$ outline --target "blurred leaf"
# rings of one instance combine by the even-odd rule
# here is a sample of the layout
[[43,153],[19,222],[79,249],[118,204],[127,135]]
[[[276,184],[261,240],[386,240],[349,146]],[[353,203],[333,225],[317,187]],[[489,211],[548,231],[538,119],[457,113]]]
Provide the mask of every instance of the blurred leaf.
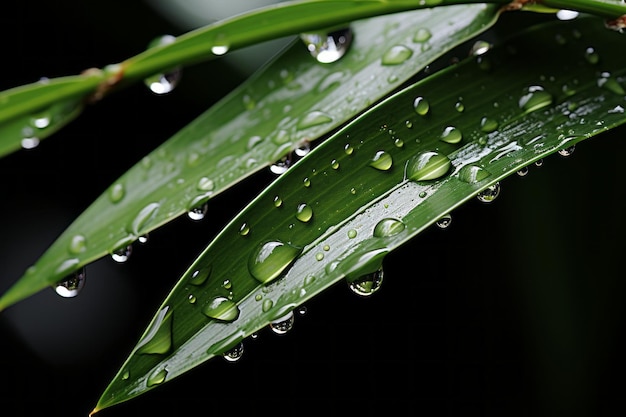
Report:
[[13,287],[0,298],[0,310],[60,281],[94,260],[126,248],[143,235],[191,210],[201,210],[208,200],[246,177],[276,161],[294,149],[327,134],[395,89],[439,56],[491,26],[498,16],[495,6],[471,5],[421,10],[357,21],[352,24],[354,40],[349,53],[339,61],[326,65],[316,62],[302,43],[295,43],[260,71],[154,151],[116,181],[80,216],[67,229]]
[[[158,309],[150,325],[98,402],[94,412],[133,398],[167,382],[218,355],[237,358],[246,337],[267,326],[288,328],[293,309],[343,279],[360,295],[374,294],[383,276],[379,275],[386,255],[473,197],[487,203],[498,197],[500,181],[553,153],[569,154],[577,143],[625,122],[626,55],[614,52],[623,50],[624,36],[607,30],[598,18],[581,18],[571,22],[559,22],[532,28],[479,57],[472,57],[420,81],[380,103],[331,136],[282,175],[230,222],[188,269]],[[468,249],[484,251],[494,244],[486,235],[467,242]]]

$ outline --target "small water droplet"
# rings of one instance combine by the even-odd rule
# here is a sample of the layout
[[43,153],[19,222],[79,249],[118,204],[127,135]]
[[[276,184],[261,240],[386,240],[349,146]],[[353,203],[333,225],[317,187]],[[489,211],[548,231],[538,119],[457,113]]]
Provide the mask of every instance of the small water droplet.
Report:
[[459,171],[459,179],[464,182],[472,184],[477,183],[485,179],[490,176],[490,173],[482,167],[474,165],[467,165],[462,167]]
[[265,299],[262,304],[262,311],[266,313],[267,312],[272,309],[273,305],[273,301],[270,299]]
[[553,100],[552,95],[548,92],[541,86],[534,85],[527,88],[525,92],[519,100],[518,104],[520,108],[527,112],[532,112],[543,108],[548,106],[552,104]]
[[540,167],[543,165],[543,159],[540,159],[534,162],[535,166]]
[[86,248],[86,238],[82,235],[76,235],[72,237],[69,247],[69,251],[70,253],[75,255],[84,252]]
[[455,103],[455,108],[458,112],[462,112],[466,109],[465,108],[464,104],[460,101],[459,101]]
[[413,106],[416,113],[422,116],[424,116],[429,113],[430,106],[429,102],[423,97],[417,97],[414,101]]
[[[181,67],[176,67],[166,72],[157,74],[156,74],[145,79],[144,84],[154,93],[160,95],[169,93],[177,86],[180,81],[182,75],[182,71]],[[165,35],[155,39],[149,44],[149,48],[152,48],[165,45],[170,44],[176,40],[175,36]]]
[[169,372],[165,369],[157,369],[147,378],[147,382],[146,383],[147,387],[151,387],[154,386],[159,385],[164,382],[168,373]]
[[138,239],[139,243],[144,244],[146,244],[149,240],[149,235],[147,232],[146,234],[139,236]]
[[337,170],[338,170],[340,166],[339,162],[335,159],[334,158],[331,162],[331,165],[332,169]]
[[187,215],[189,219],[196,221],[200,221],[200,220],[204,219],[208,211],[208,203],[204,203],[200,205],[192,208],[187,211]]
[[123,372],[121,378],[121,379],[125,381],[129,379],[130,377],[130,372],[129,368],[126,367]]
[[452,144],[457,144],[461,142],[463,136],[461,131],[457,128],[453,126],[447,126],[444,130],[440,138],[444,142]]
[[427,41],[431,38],[432,34],[429,29],[423,28],[419,28],[415,33],[413,39],[414,42],[418,43],[422,43]]
[[196,296],[192,294],[189,294],[187,299],[190,304],[195,304],[197,300]]
[[516,174],[520,177],[525,177],[529,172],[529,168],[527,167],[523,167],[517,171]]
[[211,274],[212,270],[212,266],[208,265],[199,269],[194,270],[189,280],[190,284],[197,286],[203,285],[207,280]]
[[497,198],[500,193],[500,183],[496,182],[488,187],[477,195],[477,199],[482,202],[487,203],[493,202]]
[[390,154],[386,152],[381,150],[381,151],[376,152],[369,165],[376,169],[383,171],[390,170],[393,165],[393,160]]
[[244,236],[248,235],[250,231],[250,227],[248,223],[246,222],[244,222],[241,226],[239,230],[239,234],[242,236]]
[[334,119],[327,114],[323,112],[319,111],[312,111],[302,118],[298,123],[297,128],[300,129],[304,129],[324,124],[331,122]]
[[413,55],[413,50],[404,45],[394,45],[383,54],[382,61],[382,65],[398,65],[403,63],[409,59]]
[[451,160],[446,156],[434,151],[427,151],[413,157],[407,162],[406,169],[406,178],[415,181],[421,181],[437,179],[445,175],[449,170],[451,166]]
[[373,232],[373,237],[386,237],[393,236],[403,231],[406,227],[404,223],[401,220],[393,218],[386,218],[379,221],[375,226]]
[[216,45],[212,47],[211,48],[211,52],[215,55],[220,56],[226,54],[229,50],[229,46],[227,45]]
[[244,352],[244,346],[242,342],[239,342],[237,345],[222,354],[222,357],[228,362],[235,362],[239,361],[242,357]]
[[240,312],[235,302],[223,296],[216,296],[202,308],[202,313],[207,317],[227,322],[232,322],[238,318]]
[[572,146],[562,149],[558,150],[558,154],[564,157],[567,157],[572,155],[575,150],[575,145],[572,145]]
[[39,145],[40,141],[37,137],[31,136],[27,137],[26,137],[21,140],[21,147],[24,149],[33,149],[37,147]]
[[441,229],[447,229],[450,225],[452,221],[452,217],[450,214],[446,214],[440,218],[436,221],[436,226],[440,228]]
[[62,297],[67,298],[71,298],[77,296],[84,286],[85,282],[86,276],[85,268],[81,268],[55,285],[55,289],[56,293]]
[[354,229],[350,229],[347,233],[348,238],[351,239],[355,238],[357,235],[357,231]]
[[119,248],[115,250],[111,253],[111,257],[115,262],[122,263],[126,262],[128,260],[132,253],[132,244],[129,244],[129,245]]
[[125,188],[123,184],[121,183],[116,183],[110,187],[108,191],[109,200],[113,203],[117,203],[122,200],[122,199],[125,195]]
[[312,207],[305,203],[302,203],[297,206],[296,217],[296,218],[302,222],[308,222],[312,219],[313,215],[313,212]]
[[251,275],[260,282],[266,284],[277,278],[300,254],[302,249],[277,240],[266,242],[260,245],[251,255],[248,262],[248,268]]
[[488,42],[487,41],[477,40],[472,46],[470,50],[470,55],[473,56],[477,56],[482,55],[489,51],[491,49],[492,45]]
[[308,33],[304,33],[300,35],[301,40],[304,42],[310,54],[320,63],[329,63],[336,62],[345,55],[351,45],[353,36],[351,29],[348,27],[330,32]]
[[344,146],[344,150],[346,154],[346,155],[350,155],[354,152],[354,148],[349,144],[347,144]]
[[376,271],[349,282],[349,288],[357,295],[366,297],[370,296],[376,292],[380,289],[383,281],[384,276],[384,272],[382,268],[381,268]]
[[598,63],[600,58],[598,53],[597,53],[593,47],[587,47],[584,54],[586,61],[593,65],[599,64]]
[[198,181],[197,185],[197,189],[201,191],[211,191],[213,190],[215,186],[214,181],[206,177],[201,177]]
[[281,207],[283,202],[281,198],[279,196],[275,196],[273,200],[273,203],[276,208]]
[[280,175],[287,171],[291,163],[291,160],[287,157],[283,157],[278,161],[274,163],[270,166],[270,171],[276,175]]
[[556,17],[560,20],[571,20],[577,18],[579,14],[579,12],[571,10],[562,9],[558,11],[557,10]]
[[480,126],[482,131],[486,133],[490,133],[496,131],[499,125],[498,122],[494,119],[487,117],[483,117],[480,122]]
[[269,326],[272,331],[276,334],[285,334],[293,328],[295,317],[292,310],[285,315],[280,318],[270,322]]

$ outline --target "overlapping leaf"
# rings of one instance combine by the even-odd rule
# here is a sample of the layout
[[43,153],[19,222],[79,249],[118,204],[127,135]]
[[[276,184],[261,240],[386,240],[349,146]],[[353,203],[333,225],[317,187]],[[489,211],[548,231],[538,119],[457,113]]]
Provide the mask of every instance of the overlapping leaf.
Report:
[[[558,151],[566,154],[577,143],[625,122],[626,55],[620,53],[626,41],[623,35],[606,30],[600,19],[587,18],[572,22],[561,22],[529,30],[490,52],[466,60],[417,83],[382,102],[337,132],[287,171],[232,220],[195,261],[159,307],[150,326],[99,401],[95,411],[129,400],[169,381],[217,355],[233,354],[246,337],[271,323],[288,320],[294,308],[340,280],[346,280],[359,292],[370,293],[376,290],[376,275],[387,254],[463,203],[478,196],[486,202],[497,197],[499,181],[530,164]],[[527,62],[541,62],[542,66],[528,66]]]
[[316,63],[302,43],[297,42],[267,66],[145,158],[111,185],[57,240],[36,263],[0,300],[0,310],[63,279],[96,259],[127,247],[140,237],[189,210],[200,209],[208,200],[247,176],[274,162],[295,148],[330,132],[396,88],[439,56],[471,37],[487,29],[495,22],[498,10],[497,6],[469,5],[427,9],[395,14],[354,22],[352,28],[354,40],[349,53],[338,62],[327,64]]

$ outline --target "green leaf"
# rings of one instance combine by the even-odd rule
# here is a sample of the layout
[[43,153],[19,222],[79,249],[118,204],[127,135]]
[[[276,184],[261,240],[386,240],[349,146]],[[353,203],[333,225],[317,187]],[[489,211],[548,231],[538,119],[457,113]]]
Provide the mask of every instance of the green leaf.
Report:
[[[167,141],[112,184],[85,212],[78,217],[23,276],[0,299],[0,310],[59,281],[93,261],[130,245],[141,236],[191,210],[201,209],[207,201],[246,177],[278,160],[292,150],[329,133],[398,87],[439,56],[491,26],[497,18],[498,9],[494,6],[470,5],[413,11],[358,21],[351,25],[354,37],[350,52],[338,62],[326,65],[316,62],[301,42],[297,42],[250,79]],[[397,55],[399,46],[404,54]]]
[[[339,281],[346,280],[355,291],[365,296],[376,291],[386,255],[470,199],[477,198],[487,203],[498,197],[500,180],[557,151],[565,155],[578,143],[625,122],[626,55],[614,52],[624,49],[624,36],[607,30],[598,18],[582,18],[572,22],[559,22],[530,29],[483,55],[471,57],[413,85],[377,105],[331,136],[276,180],[228,224],[183,275],[159,308],[147,331],[100,398],[94,412],[128,400],[170,381],[215,356],[235,354],[246,337],[267,326],[288,320],[293,309]],[[162,346],[165,334],[172,347],[167,353],[146,355],[137,350],[158,337],[154,345]]]

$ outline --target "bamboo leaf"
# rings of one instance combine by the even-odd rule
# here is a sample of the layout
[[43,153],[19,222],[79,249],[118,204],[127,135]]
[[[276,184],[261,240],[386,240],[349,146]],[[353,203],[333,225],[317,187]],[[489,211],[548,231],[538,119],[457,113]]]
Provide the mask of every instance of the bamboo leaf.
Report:
[[[567,155],[577,143],[626,122],[625,110],[626,56],[615,52],[623,49],[624,36],[607,30],[598,18],[586,18],[571,22],[559,22],[530,29],[483,55],[469,58],[395,94],[338,131],[282,175],[229,223],[182,276],[159,308],[144,335],[103,394],[93,412],[129,400],[167,382],[214,357],[240,354],[245,338],[268,325],[288,325],[293,309],[343,279],[358,293],[366,296],[376,291],[386,255],[470,199],[477,198],[487,203],[498,197],[500,181],[540,159],[557,152]],[[526,65],[532,61],[543,65]]]
[[262,70],[159,147],[116,181],[81,215],[67,229],[0,300],[0,310],[69,276],[94,260],[128,248],[135,240],[186,212],[201,210],[207,201],[246,177],[278,160],[292,150],[328,133],[395,89],[445,52],[490,27],[496,21],[498,10],[496,6],[468,5],[407,12],[358,21],[352,24],[353,42],[350,51],[342,60],[326,65],[316,62],[301,43],[297,42]]

